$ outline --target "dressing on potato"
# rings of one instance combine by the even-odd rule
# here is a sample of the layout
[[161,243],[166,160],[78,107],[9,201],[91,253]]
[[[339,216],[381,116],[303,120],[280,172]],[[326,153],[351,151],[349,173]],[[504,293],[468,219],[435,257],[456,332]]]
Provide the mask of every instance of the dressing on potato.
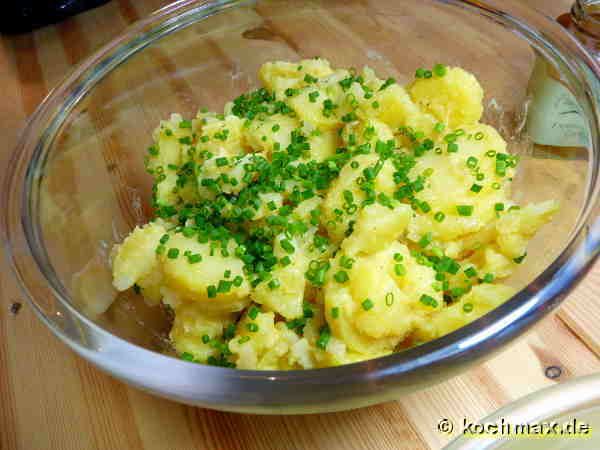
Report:
[[157,219],[134,231],[112,250],[113,285],[120,291],[135,287],[151,306],[163,302],[175,312],[170,336],[174,349],[185,360],[243,369],[282,370],[325,367],[374,358],[445,335],[490,311],[513,295],[513,289],[502,283],[526,257],[527,244],[540,227],[551,220],[559,205],[553,200],[518,207],[510,198],[510,186],[518,161],[494,127],[481,123],[483,90],[475,77],[462,69],[438,64],[431,70],[417,69],[414,81],[403,88],[392,79],[380,80],[371,69],[355,70],[333,69],[327,60],[317,58],[298,62],[268,62],[258,72],[264,87],[242,95],[225,106],[223,115],[202,110],[191,121],[174,114],[155,130],[145,163],[154,180],[153,199]]

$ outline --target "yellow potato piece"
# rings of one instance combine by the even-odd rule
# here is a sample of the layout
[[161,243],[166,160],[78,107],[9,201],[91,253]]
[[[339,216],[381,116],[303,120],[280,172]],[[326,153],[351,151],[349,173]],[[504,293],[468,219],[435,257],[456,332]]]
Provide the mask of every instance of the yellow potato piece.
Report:
[[[242,310],[249,302],[249,294],[250,290],[246,279],[239,287],[231,286],[229,292],[218,292],[214,298],[209,297],[207,289],[211,286],[218,287],[220,281],[224,279],[224,274],[228,269],[231,274],[229,279],[233,280],[236,276],[243,276],[243,262],[235,256],[222,256],[220,248],[213,249],[211,256],[211,247],[209,243],[203,244],[194,239],[185,237],[179,233],[172,236],[167,243],[168,248],[179,248],[179,256],[174,259],[163,256],[162,260],[165,286],[172,290],[181,298],[189,301],[201,303],[207,311],[218,312],[232,312]],[[188,251],[202,256],[202,261],[191,265],[184,253]]]
[[352,256],[360,254],[367,254],[374,253],[381,250],[401,236],[405,230],[412,216],[412,210],[408,205],[402,204],[396,206],[392,209],[376,203],[361,210],[357,218],[353,233],[343,241],[341,248],[345,254]]
[[319,78],[330,75],[333,71],[328,61],[320,58],[302,60],[297,63],[283,62],[285,61],[267,62],[259,69],[259,76],[264,86],[270,91],[274,91],[277,93],[282,93],[288,88],[292,88],[301,85],[306,75],[307,74]]
[[[356,258],[349,275],[349,281],[342,284],[333,279],[329,280],[324,288],[326,317],[334,336],[346,343],[349,349],[358,353],[372,357],[391,351],[414,330],[416,318],[423,316],[427,317],[443,305],[441,293],[433,291],[434,271],[429,267],[418,265],[405,246],[397,242],[393,242],[385,249],[372,255]],[[397,253],[402,255],[406,274],[396,275],[394,257]],[[419,300],[424,293],[436,301],[433,305],[426,305]],[[337,308],[337,319],[332,316],[334,307]]]
[[425,320],[422,319],[415,333],[415,337],[422,341],[427,341],[440,337],[468,324],[478,318],[500,305],[517,292],[513,288],[500,284],[486,284],[474,286],[470,292],[462,297],[459,301],[447,307],[442,309],[435,314]]
[[292,117],[276,114],[263,121],[255,121],[247,128],[243,131],[246,142],[254,151],[264,152],[266,154],[270,154],[274,149],[277,142],[281,151],[285,150],[290,144],[292,131],[300,127],[299,121]]
[[483,112],[483,89],[475,77],[461,68],[454,67],[447,69],[446,75],[442,77],[434,76],[427,79],[423,78],[415,80],[409,87],[410,96],[423,112],[433,115],[439,121],[448,125],[452,128],[473,124],[479,121]]
[[502,253],[510,258],[517,258],[523,255],[526,251],[527,243],[538,230],[542,226],[550,221],[558,209],[558,202],[551,200],[541,203],[528,205],[521,209],[509,211],[500,218],[496,223],[496,229],[498,234],[497,241],[499,247]]
[[394,84],[379,92],[373,98],[373,102],[362,108],[365,114],[376,118],[395,130],[402,126],[411,128],[416,131],[421,131],[429,135],[437,122],[436,118],[426,111],[421,111],[417,105],[413,102],[404,88],[396,84]]
[[267,281],[261,283],[252,291],[252,297],[254,301],[265,306],[271,311],[277,312],[287,319],[293,319],[301,316],[303,312],[303,305],[306,283],[304,275],[308,268],[311,255],[308,249],[309,245],[308,241],[313,235],[309,234],[305,239],[294,239],[290,240],[295,249],[294,253],[289,255],[282,247],[280,243],[286,236],[281,235],[275,239],[274,253],[277,258],[282,258],[287,255],[291,261],[289,265],[275,268],[272,272],[272,279],[278,281],[280,286],[273,290]]
[[205,362],[211,356],[217,356],[217,350],[211,346],[209,342],[204,342],[202,337],[207,336],[211,339],[216,339],[220,338],[226,326],[235,320],[234,316],[226,313],[222,314],[214,314],[208,313],[203,309],[201,305],[195,302],[184,302],[177,308],[173,325],[169,335],[175,349],[180,354],[187,353],[193,355],[195,360],[201,362]]
[[157,223],[151,223],[141,227],[136,227],[126,239],[121,244],[116,247],[115,255],[112,262],[113,276],[113,285],[117,290],[122,291],[130,288],[139,280],[153,271],[158,263],[156,255],[156,248],[162,235],[166,232],[165,228],[161,225]]

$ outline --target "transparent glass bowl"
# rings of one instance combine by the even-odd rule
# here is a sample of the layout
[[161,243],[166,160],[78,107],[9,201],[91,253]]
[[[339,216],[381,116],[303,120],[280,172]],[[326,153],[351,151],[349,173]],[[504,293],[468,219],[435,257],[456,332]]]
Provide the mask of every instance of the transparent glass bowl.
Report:
[[[598,252],[598,111],[593,89],[598,71],[589,55],[558,25],[514,1],[463,1],[419,0],[366,2],[358,1],[301,1],[217,2],[180,1],[135,24],[79,66],[47,98],[31,118],[12,159],[3,191],[4,240],[11,264],[25,294],[45,324],[80,355],[116,377],[150,392],[194,405],[241,412],[298,413],[348,409],[393,399],[407,392],[443,380],[494,353],[558,305]],[[485,88],[486,121],[497,127],[523,161],[514,188],[518,202],[557,199],[563,204],[557,218],[532,241],[526,263],[510,282],[520,290],[510,301],[475,322],[440,339],[391,356],[335,368],[285,372],[240,371],[188,363],[165,354],[169,321],[161,308],[150,309],[131,292],[123,295],[105,312],[114,294],[107,262],[108,250],[134,227],[150,218],[151,179],[145,173],[142,159],[158,121],[176,111],[192,117],[201,105],[219,111],[226,101],[257,85],[257,70],[264,61],[317,56],[328,58],[337,67],[370,65],[382,76],[395,76],[402,84],[410,79],[416,67],[429,67],[438,62],[461,66],[476,74]],[[577,103],[582,142],[569,148],[533,144],[527,132],[536,98],[546,94],[531,75],[541,67]]]
[[[480,435],[482,426],[467,428],[467,434],[463,434],[463,424],[458,424],[454,432],[460,435],[442,450],[597,450],[600,446],[600,435],[595,431],[600,423],[600,374],[595,374],[568,381],[537,391],[503,407],[480,421],[479,424],[489,427],[490,433],[487,438]],[[532,427],[529,439],[522,436],[523,431],[515,431],[514,426],[525,424],[557,424],[560,428],[551,428],[556,434],[546,431],[542,434]],[[494,427],[487,424],[497,424],[498,435],[504,432],[503,436],[494,437]],[[507,437],[508,424],[512,425],[511,438]],[[592,431],[583,431],[584,424]],[[582,434],[573,436],[575,429]],[[562,428],[565,435],[558,434]]]

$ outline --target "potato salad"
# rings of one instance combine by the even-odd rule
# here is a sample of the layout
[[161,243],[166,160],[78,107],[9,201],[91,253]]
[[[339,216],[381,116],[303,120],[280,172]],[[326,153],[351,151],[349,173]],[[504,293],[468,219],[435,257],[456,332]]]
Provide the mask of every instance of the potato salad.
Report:
[[174,312],[170,339],[177,354],[188,361],[241,369],[286,370],[334,366],[382,356],[438,338],[478,318],[511,297],[515,290],[502,282],[527,260],[527,244],[539,228],[551,220],[559,205],[553,200],[518,206],[511,198],[511,182],[519,162],[496,129],[481,122],[484,91],[475,77],[461,68],[437,64],[430,69],[417,68],[412,82],[402,87],[393,78],[381,79],[370,69],[334,69],[327,60],[318,58],[292,62],[267,62],[259,71],[262,87],[227,102],[223,114],[201,109],[193,119],[174,114],[156,128],[144,163],[153,180],[154,220],[134,230],[112,252],[113,285],[120,291],[134,289],[151,305],[163,304]]

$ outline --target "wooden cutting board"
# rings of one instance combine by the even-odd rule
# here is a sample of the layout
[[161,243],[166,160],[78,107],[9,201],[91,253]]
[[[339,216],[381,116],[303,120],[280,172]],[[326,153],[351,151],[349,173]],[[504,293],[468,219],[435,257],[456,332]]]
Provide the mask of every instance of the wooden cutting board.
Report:
[[[3,257],[0,264],[0,450],[75,449],[147,450],[214,449],[439,449],[452,437],[437,433],[436,424],[441,418],[477,420],[510,401],[538,389],[574,377],[600,371],[600,265],[596,265],[585,280],[556,313],[539,323],[533,331],[493,359],[452,380],[387,404],[344,413],[302,416],[252,416],[224,413],[190,407],[153,397],[114,380],[75,355],[43,326],[24,302]],[[57,84],[71,67],[130,23],[167,3],[160,0],[115,0],[106,5],[58,25],[15,37],[2,37],[0,43],[0,82],[4,89],[0,109],[0,130],[4,139],[0,156],[0,169],[6,167],[7,159],[27,116],[31,114],[50,88]],[[543,6],[545,13],[555,16],[568,9],[570,0],[555,0],[550,7],[544,0],[528,0],[535,6]]]

